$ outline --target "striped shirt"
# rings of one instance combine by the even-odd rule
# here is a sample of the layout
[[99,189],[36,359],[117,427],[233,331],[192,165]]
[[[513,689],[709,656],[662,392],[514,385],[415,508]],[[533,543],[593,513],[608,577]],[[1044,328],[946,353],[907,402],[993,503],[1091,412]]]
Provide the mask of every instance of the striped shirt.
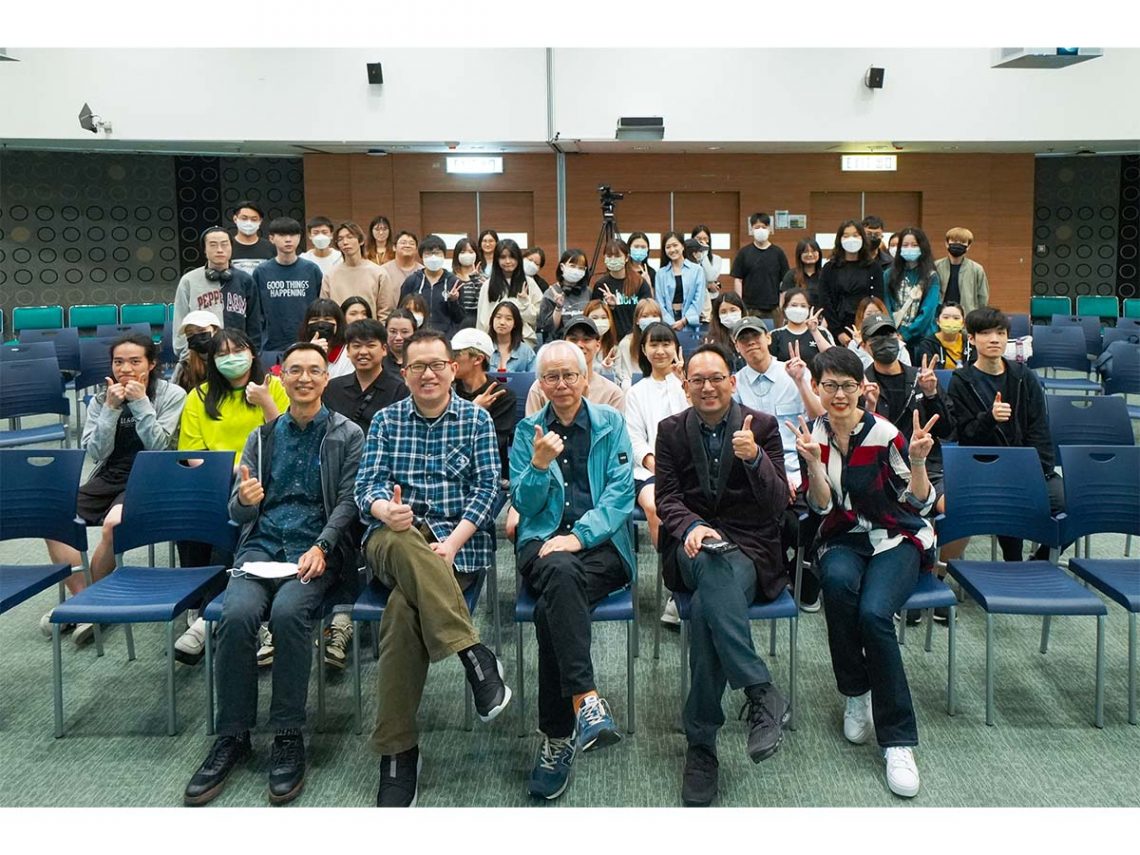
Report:
[[498,492],[501,466],[493,420],[485,410],[452,394],[445,412],[433,420],[426,419],[416,408],[410,396],[376,413],[369,429],[355,487],[355,499],[368,529],[364,540],[383,524],[370,515],[372,504],[379,499],[390,500],[396,483],[402,487],[402,501],[412,507],[417,527],[425,523],[438,540],[445,540],[462,520],[469,520],[478,530],[456,554],[455,567],[456,572],[478,572],[492,564],[492,539],[487,530],[493,521],[493,504]]
[[935,541],[934,528],[926,516],[934,505],[935,493],[932,487],[924,501],[910,493],[910,473],[906,439],[888,420],[865,411],[863,417],[850,436],[846,460],[838,447],[827,415],[817,418],[812,427],[812,438],[821,445],[821,461],[827,473],[830,497],[826,507],[817,506],[810,496],[810,470],[805,465],[802,469],[809,508],[825,517],[816,536],[819,556],[834,546],[846,546],[864,554],[880,554],[906,541],[913,543],[922,555],[921,566],[925,569],[933,566]]

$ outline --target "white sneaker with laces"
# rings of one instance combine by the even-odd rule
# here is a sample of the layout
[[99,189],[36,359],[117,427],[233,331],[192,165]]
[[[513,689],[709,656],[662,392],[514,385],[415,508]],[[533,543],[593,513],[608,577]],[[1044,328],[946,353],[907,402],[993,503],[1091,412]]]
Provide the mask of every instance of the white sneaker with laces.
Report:
[[81,623],[76,625],[72,637],[75,645],[80,646],[85,645],[94,639],[95,624],[91,623]]
[[348,650],[352,642],[353,628],[349,615],[339,613],[334,615],[330,625],[326,631],[326,637],[324,661],[329,666],[343,670],[347,663]]
[[257,654],[257,665],[264,667],[271,666],[273,661],[274,651],[272,636],[267,625],[262,624],[259,629],[259,638],[260,644]]
[[914,758],[912,747],[889,747],[884,750],[883,754],[886,767],[886,777],[889,789],[898,796],[909,798],[914,797],[918,793],[920,786],[919,775]]
[[189,625],[187,629],[175,642],[175,655],[177,660],[187,664],[196,664],[204,652],[205,642],[206,620],[199,618]]
[[671,596],[668,600],[660,618],[661,624],[668,627],[679,627],[681,623],[678,610],[675,602]]
[[870,690],[862,695],[854,697],[847,697],[843,725],[844,737],[853,744],[865,744],[871,739],[875,732],[872,711]]
[[[50,610],[42,616],[39,625],[41,631],[49,640],[53,633],[51,619],[54,610]],[[75,628],[75,624],[62,624],[60,633],[65,634],[71,631]]]

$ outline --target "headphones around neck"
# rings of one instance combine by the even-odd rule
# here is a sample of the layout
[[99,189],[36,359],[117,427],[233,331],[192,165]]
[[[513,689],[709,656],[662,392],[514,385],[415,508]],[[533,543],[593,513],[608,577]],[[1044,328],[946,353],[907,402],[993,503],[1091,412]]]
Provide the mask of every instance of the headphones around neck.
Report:
[[224,270],[217,270],[212,268],[207,265],[204,269],[205,277],[208,281],[215,282],[219,281],[223,283],[229,282],[232,278],[232,270],[228,268]]

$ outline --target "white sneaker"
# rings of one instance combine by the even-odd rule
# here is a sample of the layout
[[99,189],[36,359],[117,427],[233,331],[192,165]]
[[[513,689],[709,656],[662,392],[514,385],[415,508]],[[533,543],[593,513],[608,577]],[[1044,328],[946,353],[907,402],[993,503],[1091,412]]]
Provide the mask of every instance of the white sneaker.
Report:
[[918,793],[920,786],[919,775],[914,758],[912,747],[889,747],[884,750],[883,754],[886,767],[886,777],[889,789],[898,796],[909,798],[914,797]]
[[326,631],[326,639],[324,660],[325,664],[341,670],[345,669],[347,662],[348,650],[351,644],[353,635],[353,626],[348,614],[339,613],[334,615],[330,625]]
[[810,603],[805,602],[801,602],[800,606],[800,610],[805,613],[817,613],[821,610],[822,601],[821,597],[818,593],[814,601]]
[[854,697],[847,697],[844,715],[843,729],[845,738],[853,744],[865,744],[871,739],[875,732],[871,702],[871,693],[869,691],[860,696]]
[[675,602],[670,596],[660,618],[661,624],[667,627],[674,628],[679,628],[681,623],[678,610]]
[[190,665],[195,665],[204,654],[206,623],[204,619],[198,617],[175,642],[175,658],[180,662]]
[[259,634],[260,646],[257,652],[257,664],[262,667],[271,666],[274,658],[274,649],[272,637],[267,625],[262,624],[259,629]]
[[75,626],[74,632],[72,637],[75,645],[80,646],[84,645],[93,640],[95,627],[94,623],[81,623]]
[[[50,610],[42,616],[39,625],[41,631],[46,637],[50,639],[53,633],[51,619],[54,610]],[[63,624],[61,627],[61,634],[65,634],[75,629],[75,624]]]

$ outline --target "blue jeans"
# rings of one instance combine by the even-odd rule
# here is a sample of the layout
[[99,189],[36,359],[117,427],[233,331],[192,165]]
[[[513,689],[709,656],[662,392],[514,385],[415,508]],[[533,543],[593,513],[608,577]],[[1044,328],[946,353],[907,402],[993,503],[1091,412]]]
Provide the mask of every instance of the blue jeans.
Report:
[[845,696],[854,697],[871,691],[873,715],[878,743],[882,747],[917,745],[917,727],[911,698],[892,618],[913,592],[919,576],[920,553],[911,543],[905,542],[879,555],[868,557],[846,547],[829,548],[819,560],[830,653],[838,690]]
[[271,730],[302,728],[305,724],[307,695],[313,646],[313,628],[326,590],[333,583],[334,573],[326,573],[304,585],[296,578],[268,580],[249,577],[234,577],[229,580],[218,630],[218,644],[215,668],[218,696],[217,734],[236,735],[253,728],[256,724],[258,696],[257,671],[258,628],[267,614],[273,639],[272,692],[269,725]]
[[715,751],[717,732],[725,722],[722,699],[726,683],[735,689],[772,682],[769,670],[754,648],[747,611],[755,597],[756,575],[754,563],[739,550],[718,556],[702,551],[691,560],[680,546],[677,551],[678,566],[687,587],[693,592],[689,606],[691,687],[683,710],[683,722],[689,745],[704,745]]

